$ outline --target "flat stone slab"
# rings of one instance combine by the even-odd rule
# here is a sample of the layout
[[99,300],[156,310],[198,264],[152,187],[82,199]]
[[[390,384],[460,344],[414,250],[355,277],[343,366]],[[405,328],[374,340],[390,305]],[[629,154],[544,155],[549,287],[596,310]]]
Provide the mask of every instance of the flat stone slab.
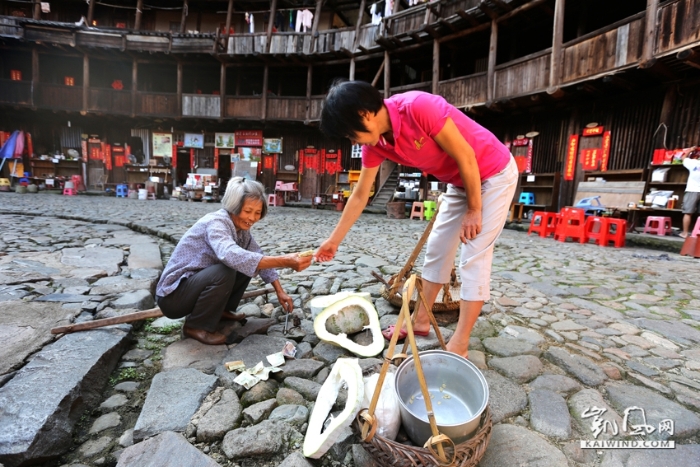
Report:
[[230,459],[235,459],[259,456],[271,456],[275,454],[281,453],[291,445],[292,441],[301,442],[303,439],[302,435],[289,425],[280,421],[274,421],[266,420],[256,425],[249,427],[236,429],[228,432],[221,443],[221,447],[225,454]]
[[4,374],[21,366],[28,356],[33,354],[56,338],[50,334],[50,328],[67,325],[80,313],[80,309],[70,310],[63,309],[60,303],[45,303],[13,301],[3,303],[0,316],[0,375]]
[[270,365],[265,356],[275,353],[281,352],[287,340],[282,338],[254,334],[245,338],[244,340],[228,351],[224,358],[222,363],[229,361],[243,361],[247,368],[252,368],[258,363],[262,361],[265,367]]
[[86,301],[101,301],[103,297],[96,295],[84,295],[64,293],[52,293],[37,298],[33,301],[42,302],[51,302],[74,303],[80,303]]
[[98,405],[102,397],[103,386],[128,344],[129,326],[122,326],[92,330],[63,336],[54,343],[44,348],[7,383],[0,390],[0,462],[9,467],[26,463],[42,461],[61,455],[71,447],[74,426],[85,411]]
[[529,430],[515,425],[501,424],[503,425],[494,425],[489,445],[479,465],[481,467],[500,467],[507,466],[530,467],[568,467],[567,459],[561,451],[541,437]]
[[700,454],[700,445],[696,444],[688,445],[682,445],[676,444],[675,449],[651,449],[645,450],[634,449],[612,450],[606,451],[601,467],[640,467],[638,466],[651,467],[686,466],[697,465]]
[[569,411],[579,431],[584,435],[582,439],[587,440],[597,440],[616,439],[611,427],[616,426],[621,429],[622,425],[622,419],[616,411],[605,402],[600,392],[593,389],[583,389],[570,397],[568,400]]
[[487,381],[489,389],[489,403],[491,410],[493,423],[496,424],[507,418],[518,414],[524,410],[527,406],[527,395],[518,385],[493,370],[486,370],[483,373]]
[[563,395],[568,395],[582,389],[582,386],[576,381],[566,376],[560,375],[541,375],[529,384],[531,389],[544,389],[556,392]]
[[137,280],[124,276],[113,276],[100,279],[91,285],[90,294],[99,294],[103,295],[112,294],[118,294],[138,290],[151,290],[154,286],[155,280]]
[[[677,403],[668,399],[649,389],[639,386],[623,383],[610,383],[605,385],[611,405],[622,415],[625,410],[632,407],[637,407],[643,409],[646,419],[646,423],[657,428],[654,432],[644,436],[649,439],[674,439],[691,437],[700,432],[700,417]],[[668,432],[659,433],[658,426],[661,421],[668,419],[673,420],[675,434],[670,436]],[[635,420],[631,418],[631,422],[640,423],[640,420]]]
[[537,357],[541,354],[541,350],[532,344],[525,341],[514,338],[498,337],[484,338],[482,342],[487,351],[495,355],[502,357],[510,357],[520,355],[533,355]]
[[131,269],[147,268],[148,269],[163,269],[163,261],[161,258],[160,249],[157,243],[145,242],[132,244],[130,248],[130,254],[128,260],[128,267]]
[[589,386],[597,386],[605,382],[607,376],[600,367],[590,360],[584,357],[577,355],[572,355],[560,348],[552,347],[545,353],[545,358],[574,376],[583,383]]
[[105,271],[110,275],[116,275],[119,271],[119,266],[123,261],[124,253],[122,249],[117,248],[97,247],[91,248],[63,248],[60,263],[79,268],[98,268]]
[[193,339],[185,339],[180,341],[175,342],[164,349],[163,354],[163,371],[167,371],[180,368],[193,368],[207,374],[213,374],[216,366],[220,364],[228,351],[227,345],[206,345]]
[[169,431],[142,442],[126,448],[119,457],[117,467],[174,466],[203,467],[221,467],[218,463],[190,444],[182,435]]
[[520,383],[524,383],[530,381],[536,377],[542,372],[543,366],[540,360],[536,357],[532,355],[522,355],[518,356],[501,358],[493,358],[488,362],[489,367],[495,369],[505,376]]
[[633,323],[641,328],[657,332],[672,341],[685,345],[700,344],[700,331],[686,324],[674,320],[672,321],[654,320],[643,318],[633,320]]
[[223,437],[227,432],[236,427],[241,418],[242,408],[238,397],[234,391],[230,389],[225,389],[222,393],[220,400],[208,411],[200,419],[197,426],[197,442],[212,442]]
[[216,386],[217,378],[191,368],[186,368],[158,373],[153,379],[141,412],[134,428],[134,441],[140,441],[147,437],[167,431],[173,431],[184,432],[191,418],[199,407],[203,399]]
[[571,419],[566,402],[562,396],[550,390],[538,389],[529,392],[529,399],[531,412],[530,417],[530,424],[535,430],[548,436],[564,439],[568,439],[571,435]]

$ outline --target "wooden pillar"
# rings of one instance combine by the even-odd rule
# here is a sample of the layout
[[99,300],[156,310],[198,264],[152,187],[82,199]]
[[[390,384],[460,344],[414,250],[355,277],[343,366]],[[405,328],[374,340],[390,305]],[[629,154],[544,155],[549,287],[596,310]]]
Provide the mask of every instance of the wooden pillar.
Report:
[[272,31],[274,23],[274,17],[276,13],[277,0],[271,0],[270,16],[267,27],[266,51],[266,53],[270,53],[271,43],[271,39]]
[[312,25],[312,29],[311,33],[312,37],[312,44],[311,51],[312,53],[316,51],[317,43],[318,42],[317,35],[318,27],[321,11],[323,0],[317,0],[316,3],[314,17]]
[[310,108],[311,104],[312,86],[312,72],[313,68],[312,65],[308,65],[307,70],[306,96],[307,103],[306,108],[305,123],[310,120]]
[[[361,0],[356,23],[355,32],[355,36],[353,46],[352,53],[354,53],[359,43],[360,32],[360,28],[363,22],[364,17],[364,13],[366,2],[366,0]],[[354,72],[353,75],[354,77]]]
[[225,33],[225,50],[228,51],[228,45],[230,34],[231,21],[232,17],[233,4],[233,0],[229,0],[228,4],[226,20],[225,27],[226,28]]
[[178,116],[182,116],[182,105],[183,83],[183,66],[181,61],[178,61],[177,65],[176,84],[176,88]]
[[489,52],[488,61],[487,84],[487,103],[491,103],[494,101],[495,91],[494,89],[495,85],[495,69],[497,52],[498,32],[498,24],[495,20],[491,20],[491,31]]
[[269,69],[268,64],[265,64],[264,69],[263,79],[262,102],[262,112],[261,119],[264,120],[266,119],[267,102]]
[[186,28],[186,21],[188,14],[188,0],[183,0],[183,5],[181,18],[180,29],[180,33],[184,33]]
[[654,49],[656,33],[656,24],[658,8],[658,0],[647,0],[646,12],[645,31],[643,45],[642,57],[640,67],[647,68],[653,65],[655,61],[654,56]]
[[32,51],[32,105],[35,106],[37,105],[37,99],[39,80],[39,53],[37,48],[33,46]]
[[41,5],[40,0],[34,0],[33,19],[36,20],[40,20],[41,18]]
[[432,83],[431,92],[434,94],[438,94],[439,77],[440,53],[440,42],[437,40],[433,40],[433,55],[432,78]]
[[134,29],[136,30],[140,30],[141,28],[142,19],[143,5],[143,0],[137,0],[136,12],[135,19]]
[[89,89],[90,83],[89,62],[89,58],[86,53],[83,57],[83,76],[82,99],[82,113],[87,112],[89,105]]
[[88,10],[87,15],[87,25],[91,27],[93,19],[94,14],[94,10],[95,0],[89,0]]
[[558,90],[561,80],[561,69],[560,67],[562,59],[562,47],[564,23],[565,0],[556,0],[555,7],[553,34],[552,49],[550,67],[549,87],[546,91],[550,94],[554,94]]
[[137,92],[138,70],[138,64],[135,58],[132,62],[132,86],[131,90],[132,96],[132,117],[136,115],[138,110],[137,105]]
[[219,92],[220,96],[220,119],[223,119],[225,117],[226,105],[226,64],[222,62],[221,64],[220,79],[220,88]]
[[390,57],[389,52],[385,50],[384,55],[384,97],[385,99],[390,97]]
[[356,80],[355,79],[355,65],[356,67],[355,61],[353,56],[350,61],[349,80],[352,81]]

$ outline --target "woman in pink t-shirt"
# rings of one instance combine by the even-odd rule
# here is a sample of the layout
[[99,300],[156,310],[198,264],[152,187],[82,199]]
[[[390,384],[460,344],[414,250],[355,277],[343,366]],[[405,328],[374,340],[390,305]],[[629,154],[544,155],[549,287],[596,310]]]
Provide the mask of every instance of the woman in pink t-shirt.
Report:
[[[315,256],[318,261],[328,261],[334,257],[339,245],[366,205],[381,162],[388,159],[404,165],[416,167],[448,184],[432,231],[428,239],[422,276],[428,306],[432,306],[442,285],[449,281],[458,245],[462,243],[459,264],[461,282],[459,323],[447,346],[448,350],[467,357],[470,334],[485,300],[490,299],[490,277],[494,245],[503,228],[517,183],[517,167],[509,151],[494,135],[438,96],[416,91],[399,94],[385,100],[376,89],[366,82],[338,82],[330,89],[323,106],[320,128],[327,136],[350,139],[352,143],[363,145],[361,174],[338,223],[329,238],[322,243]],[[417,335],[427,335],[430,325],[422,303],[418,310],[414,330]],[[394,331],[393,326],[383,333],[389,339]],[[401,336],[405,336],[405,330],[400,330]]]

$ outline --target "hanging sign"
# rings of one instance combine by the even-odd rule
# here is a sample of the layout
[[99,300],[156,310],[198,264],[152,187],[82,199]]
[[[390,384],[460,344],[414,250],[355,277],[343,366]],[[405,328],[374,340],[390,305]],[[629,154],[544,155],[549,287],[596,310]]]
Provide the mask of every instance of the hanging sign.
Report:
[[260,161],[262,156],[262,152],[261,148],[239,147],[237,149],[239,156],[239,160],[244,161]]
[[283,152],[282,147],[282,138],[263,138],[263,153],[268,154],[278,154]]
[[108,171],[112,170],[112,156],[111,145],[109,144],[105,144],[104,149],[104,161],[105,167]]
[[601,162],[600,171],[607,171],[611,144],[611,131],[606,131],[603,135]]
[[177,167],[177,145],[175,144],[172,145],[172,150],[171,155],[172,153],[171,160],[172,161],[171,164],[173,169],[176,169]]
[[583,129],[582,134],[584,136],[595,136],[602,135],[604,130],[604,126],[595,126],[597,127],[585,128]]
[[218,172],[219,164],[219,150],[220,149],[216,148],[214,150],[214,170],[215,168]]
[[184,147],[203,149],[204,147],[204,135],[199,133],[195,134],[189,133],[185,133],[184,142]]
[[168,133],[152,133],[153,151],[153,156],[162,157],[171,156],[172,152],[172,134]]
[[579,138],[578,135],[571,135],[568,142],[567,155],[566,162],[564,172],[564,180],[569,180],[569,181],[574,179],[576,159],[578,147],[578,142]]
[[235,147],[234,140],[234,133],[215,133],[215,148],[223,148],[232,149]]
[[526,162],[525,171],[526,173],[530,173],[532,172],[532,168],[533,146],[533,139],[529,139],[528,145]]
[[512,142],[512,146],[515,147],[528,146],[530,140],[527,138],[520,138],[522,139],[517,139],[513,141]]
[[358,144],[351,146],[351,159],[357,158],[361,158],[362,156],[362,146]]
[[248,146],[259,147],[263,146],[263,137],[262,130],[239,130],[234,133],[235,139],[235,147],[244,146]]

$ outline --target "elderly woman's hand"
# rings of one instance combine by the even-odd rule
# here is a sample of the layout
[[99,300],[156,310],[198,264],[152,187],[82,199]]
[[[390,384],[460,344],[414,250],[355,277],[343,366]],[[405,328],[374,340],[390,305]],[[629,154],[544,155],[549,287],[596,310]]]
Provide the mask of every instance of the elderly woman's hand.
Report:
[[311,264],[313,257],[311,256],[301,256],[297,253],[293,253],[291,254],[285,255],[288,263],[288,266],[298,272],[308,268]]
[[287,313],[291,313],[293,310],[293,301],[291,297],[282,290],[276,292],[278,300],[280,304]]

